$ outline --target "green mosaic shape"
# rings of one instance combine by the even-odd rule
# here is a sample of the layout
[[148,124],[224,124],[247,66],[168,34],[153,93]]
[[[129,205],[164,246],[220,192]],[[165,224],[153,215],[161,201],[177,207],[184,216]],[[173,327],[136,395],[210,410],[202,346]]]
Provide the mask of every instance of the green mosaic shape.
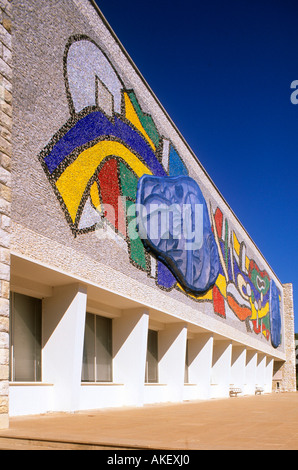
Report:
[[138,102],[134,92],[129,90],[128,94],[133,106],[142,125],[145,130],[150,138],[153,142],[156,148],[157,147],[158,147],[160,141],[160,137],[158,133],[157,129],[151,116],[143,112]]
[[130,257],[131,261],[138,265],[138,266],[144,270],[147,270],[146,256],[144,247],[142,242],[134,227],[135,227],[135,220],[136,222],[135,213],[135,207],[131,207],[135,204],[133,201],[126,200],[127,221],[129,242],[130,248]]
[[136,195],[138,180],[131,170],[129,170],[125,164],[120,161],[119,163],[120,181],[121,181],[122,195],[130,199],[134,200],[136,199]]

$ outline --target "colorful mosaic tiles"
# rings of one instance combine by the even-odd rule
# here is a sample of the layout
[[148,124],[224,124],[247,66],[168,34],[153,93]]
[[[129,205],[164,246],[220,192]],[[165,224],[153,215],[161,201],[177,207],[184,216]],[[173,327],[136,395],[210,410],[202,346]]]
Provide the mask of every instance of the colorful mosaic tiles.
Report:
[[194,293],[201,293],[213,286],[219,273],[219,260],[217,248],[211,228],[206,202],[198,185],[193,179],[187,176],[163,177],[144,175],[139,180],[137,192],[138,224],[139,234],[148,249],[170,269],[174,276],[187,292]]
[[[187,167],[171,141],[160,134],[152,116],[144,112],[134,91],[126,88],[121,78],[107,56],[94,41],[85,36],[72,36],[66,46],[64,56],[64,80],[69,105],[70,119],[57,132],[40,154],[39,159],[64,213],[67,222],[75,238],[84,233],[94,232],[99,236],[105,228],[126,245],[130,262],[156,280],[157,285],[165,291],[175,289],[197,302],[212,303],[215,314],[224,319],[229,315],[245,323],[248,332],[262,335],[267,340],[271,339],[272,345],[277,348],[281,341],[280,293],[274,282],[265,271],[261,271],[255,261],[247,257],[245,245],[229,227],[229,222],[220,209],[207,205],[199,184],[189,176]],[[195,240],[197,245],[188,251],[183,248],[184,238],[157,239],[153,241],[139,232],[137,207],[141,203],[146,209],[151,196],[160,209],[162,204],[168,206],[174,201],[179,206],[177,223],[181,223],[181,204],[189,205],[191,221],[198,206],[199,234]]]

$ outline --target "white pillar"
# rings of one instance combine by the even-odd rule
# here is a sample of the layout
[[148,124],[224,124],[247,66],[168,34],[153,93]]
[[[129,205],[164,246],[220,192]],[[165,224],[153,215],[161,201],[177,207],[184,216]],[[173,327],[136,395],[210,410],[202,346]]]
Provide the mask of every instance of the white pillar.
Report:
[[178,323],[175,324],[169,324],[162,330],[158,331],[158,348],[159,370],[159,382],[167,385],[167,389],[166,393],[168,402],[178,402],[183,400],[184,381],[185,363],[187,332],[186,324]]
[[42,334],[43,342],[42,369],[43,381],[53,383],[54,387],[54,400],[53,407],[55,411],[73,411],[79,409],[79,404],[83,349],[87,295],[87,288],[78,284],[68,285],[69,286],[58,287],[53,290],[53,296],[43,300],[43,317]]
[[210,399],[210,387],[212,363],[213,345],[213,335],[209,333],[204,333],[196,335],[188,341],[188,359],[189,365],[188,370],[189,378],[189,382],[197,385],[196,398],[205,399]]
[[256,378],[256,385],[264,389],[265,385],[265,377],[266,359],[266,355],[262,353],[258,353],[257,363]]
[[246,348],[243,346],[233,346],[232,349],[231,373],[231,385],[232,385],[244,391],[245,377],[246,355]]
[[244,393],[250,395],[255,394],[256,380],[257,355],[257,352],[253,350],[247,350],[246,357],[245,378],[245,389]]
[[273,373],[273,369],[274,359],[271,357],[267,356],[266,358],[265,377],[265,382],[264,391],[267,393],[271,393],[272,391],[272,385]]
[[123,312],[122,316],[113,320],[113,353],[114,357],[113,364],[113,372],[114,382],[116,382],[124,384],[124,404],[128,406],[139,406],[143,405],[144,397],[144,389],[145,369],[147,349],[147,341],[149,317],[148,313],[142,309],[127,311]]
[[278,360],[274,360],[273,362],[272,381],[272,387],[274,391],[281,391],[282,389],[283,371],[283,367],[284,363],[283,362]]
[[227,340],[219,340],[214,342],[213,347],[213,357],[211,379],[211,398],[224,397],[228,397],[229,395],[230,382],[231,372],[231,363],[232,345],[231,341]]

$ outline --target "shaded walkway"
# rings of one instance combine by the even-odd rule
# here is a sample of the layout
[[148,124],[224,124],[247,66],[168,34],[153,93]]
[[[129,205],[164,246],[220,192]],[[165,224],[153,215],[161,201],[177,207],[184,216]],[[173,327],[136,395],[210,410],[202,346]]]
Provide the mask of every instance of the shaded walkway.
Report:
[[[20,437],[27,439],[52,441],[57,448],[69,448],[69,443],[75,443],[89,445],[123,446],[127,448],[136,447],[143,449],[167,449],[171,450],[182,449],[262,449],[277,450],[298,449],[298,393],[276,393],[268,395],[262,395],[205,401],[190,402],[179,404],[156,405],[139,408],[126,408],[72,413],[53,413],[35,417],[16,417],[10,419],[10,429],[0,431],[0,450],[6,447],[1,445],[1,439],[9,437]],[[30,444],[26,440],[25,446],[30,449]]]

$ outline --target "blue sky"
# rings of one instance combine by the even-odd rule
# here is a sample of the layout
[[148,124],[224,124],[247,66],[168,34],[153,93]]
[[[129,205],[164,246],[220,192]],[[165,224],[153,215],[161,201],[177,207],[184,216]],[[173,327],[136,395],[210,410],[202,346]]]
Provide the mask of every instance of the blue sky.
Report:
[[282,283],[292,282],[294,290],[295,329],[298,333],[298,224],[297,220],[298,192],[297,176],[298,170],[298,105],[292,104],[290,97],[294,90],[290,88],[292,81],[298,80],[298,2],[289,0],[218,0],[174,1],[162,0],[117,2],[110,0],[97,0],[98,6],[136,65],[212,179]]

